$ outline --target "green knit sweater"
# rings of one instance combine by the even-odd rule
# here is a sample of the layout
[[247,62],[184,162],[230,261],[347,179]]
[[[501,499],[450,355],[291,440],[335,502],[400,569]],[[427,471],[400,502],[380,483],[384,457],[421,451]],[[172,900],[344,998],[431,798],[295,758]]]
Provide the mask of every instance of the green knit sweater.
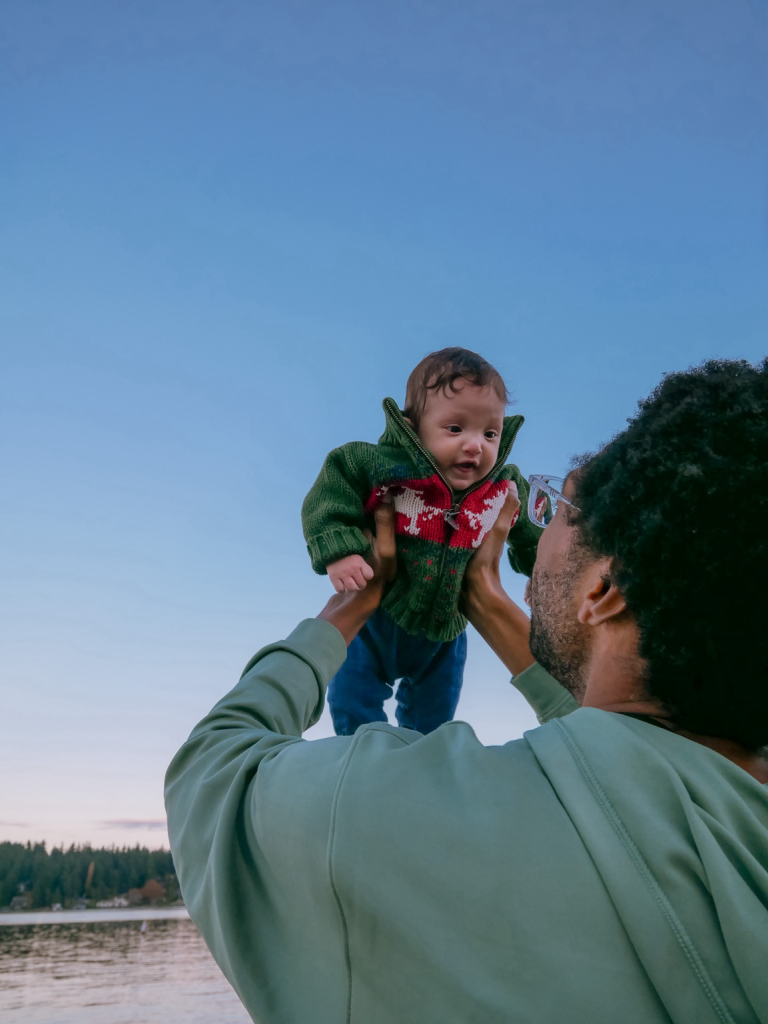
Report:
[[[527,501],[528,487],[517,466],[505,464],[524,417],[505,417],[497,460],[488,476],[463,492],[454,492],[443,479],[434,460],[392,399],[386,398],[383,404],[386,420],[385,430],[377,444],[353,441],[331,452],[302,507],[302,524],[314,570],[325,574],[327,565],[350,554],[366,555],[371,547],[364,531],[373,528],[373,512],[387,493],[394,498],[396,512],[397,576],[380,605],[405,631],[439,642],[451,641],[466,628],[466,619],[459,610],[459,597],[467,564],[498,516],[512,479],[517,485],[522,509]],[[509,534],[510,560],[515,571],[531,575],[540,532],[524,515],[518,517]]]

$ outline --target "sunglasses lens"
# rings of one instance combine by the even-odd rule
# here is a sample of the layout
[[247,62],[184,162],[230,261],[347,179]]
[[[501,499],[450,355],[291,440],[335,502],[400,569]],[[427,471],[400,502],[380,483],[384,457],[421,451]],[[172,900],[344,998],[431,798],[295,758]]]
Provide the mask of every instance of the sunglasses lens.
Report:
[[551,520],[553,514],[552,501],[545,493],[537,488],[535,492],[532,496],[532,516],[534,523],[544,528]]
[[[557,510],[557,498],[539,485],[533,484],[531,488],[528,510],[531,521],[542,528],[547,526],[551,521]],[[553,491],[560,491],[564,482],[559,478],[547,477],[543,480]]]

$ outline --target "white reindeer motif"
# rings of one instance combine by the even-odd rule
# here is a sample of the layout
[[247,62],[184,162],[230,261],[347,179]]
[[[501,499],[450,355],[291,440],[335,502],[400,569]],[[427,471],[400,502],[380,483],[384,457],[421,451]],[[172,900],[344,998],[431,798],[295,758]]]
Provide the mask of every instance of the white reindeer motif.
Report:
[[442,510],[426,504],[421,493],[405,485],[400,493],[396,493],[394,503],[396,511],[410,521],[405,532],[413,536],[420,536],[419,517],[423,515],[428,520],[442,515]]
[[473,530],[479,530],[478,534],[472,542],[472,547],[477,548],[495,523],[506,499],[507,494],[506,490],[502,490],[494,496],[485,499],[481,512],[473,512],[467,509],[464,513],[470,522]]

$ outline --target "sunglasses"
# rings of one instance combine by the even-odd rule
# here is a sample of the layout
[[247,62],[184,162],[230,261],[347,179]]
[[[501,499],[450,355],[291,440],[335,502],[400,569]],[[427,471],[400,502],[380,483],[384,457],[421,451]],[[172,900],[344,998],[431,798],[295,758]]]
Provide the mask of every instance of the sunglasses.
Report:
[[559,477],[544,475],[532,475],[527,479],[530,486],[527,511],[529,520],[535,525],[544,529],[551,521],[557,511],[557,506],[561,503],[579,511],[573,503],[563,495],[564,479]]

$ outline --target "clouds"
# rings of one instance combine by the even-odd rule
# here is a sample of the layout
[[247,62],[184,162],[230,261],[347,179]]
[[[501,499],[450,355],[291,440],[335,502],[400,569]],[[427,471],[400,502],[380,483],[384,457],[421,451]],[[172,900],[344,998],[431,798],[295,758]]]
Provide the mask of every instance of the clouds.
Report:
[[155,831],[166,831],[167,824],[165,819],[150,819],[146,820],[138,819],[116,819],[99,822],[99,828],[110,829],[138,830]]

